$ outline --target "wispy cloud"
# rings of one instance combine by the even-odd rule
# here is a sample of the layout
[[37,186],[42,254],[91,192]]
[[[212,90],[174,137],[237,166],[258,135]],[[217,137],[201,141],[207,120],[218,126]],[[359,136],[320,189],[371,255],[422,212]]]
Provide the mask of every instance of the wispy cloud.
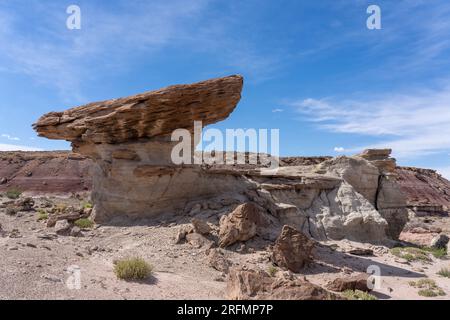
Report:
[[[25,74],[38,82],[57,87],[63,96],[83,100],[82,85],[95,77],[95,72],[111,72],[126,68],[135,60],[143,56],[147,59],[163,50],[176,48],[188,52],[207,52],[216,58],[222,65],[222,70],[229,68],[237,68],[251,76],[263,78],[275,68],[278,59],[268,54],[260,54],[257,47],[246,39],[236,39],[236,35],[227,28],[234,16],[218,20],[207,10],[210,4],[209,0],[186,1],[182,0],[164,1],[134,1],[132,6],[126,0],[118,0],[111,6],[100,5],[93,2],[81,2],[81,30],[67,30],[65,22],[67,16],[64,5],[56,2],[24,1],[19,0],[13,4],[0,4],[0,72],[6,71]],[[38,32],[28,33],[23,30],[25,24],[30,28],[38,27]]]
[[305,99],[292,103],[298,112],[304,115],[311,121],[315,122],[320,129],[332,132],[363,135],[377,137],[380,142],[369,145],[361,146],[354,146],[346,151],[358,151],[363,148],[368,147],[378,148],[391,147],[399,158],[416,157],[432,153],[450,151],[450,86],[445,86],[436,90],[411,90],[415,93],[393,94],[386,94],[374,97],[367,96],[362,99],[342,100],[330,98],[326,99]]
[[42,151],[42,149],[34,147],[17,145],[7,144],[1,144],[0,142],[0,151]]
[[20,141],[20,138],[12,136],[9,134],[1,134],[0,137],[5,138],[9,140],[16,141]]

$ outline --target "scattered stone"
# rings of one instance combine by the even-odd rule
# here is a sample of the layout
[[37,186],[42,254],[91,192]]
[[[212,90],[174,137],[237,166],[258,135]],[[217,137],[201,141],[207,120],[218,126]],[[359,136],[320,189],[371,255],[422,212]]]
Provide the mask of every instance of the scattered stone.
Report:
[[204,236],[200,234],[196,233],[191,233],[186,235],[186,239],[189,244],[196,248],[200,248],[204,247],[208,249],[213,247],[214,246],[214,242],[208,239]]
[[305,280],[297,279],[273,278],[263,271],[256,271],[252,270],[246,271],[236,268],[231,268],[226,290],[227,296],[230,300],[335,300],[340,299],[338,296],[324,289]]
[[299,272],[304,268],[306,264],[312,261],[312,251],[315,243],[302,233],[289,226],[285,225],[283,228],[281,233],[272,249],[272,255],[271,259],[273,263],[282,268],[288,269],[293,272]]
[[62,282],[62,280],[61,279],[57,277],[52,275],[45,274],[40,277],[46,280],[50,280],[49,281],[57,283]]
[[26,243],[26,246],[32,248],[36,248],[38,247],[34,244],[30,243]]
[[8,251],[16,251],[20,249],[16,246],[12,246],[14,247],[10,247],[9,246]]
[[3,185],[7,183],[8,181],[8,179],[4,177],[0,179],[0,185]]
[[52,228],[50,227],[54,227],[57,222],[58,221],[62,220],[66,220],[70,222],[72,222],[82,218],[87,218],[88,216],[84,211],[84,209],[78,210],[72,207],[69,207],[64,210],[64,213],[60,214],[51,214],[48,219],[47,222],[47,227]]
[[18,213],[18,209],[15,207],[7,207],[5,213],[8,215],[12,216],[17,214]]
[[9,233],[8,237],[11,238],[22,238],[22,235],[21,235],[19,230],[18,229],[14,229]]
[[231,261],[228,260],[220,249],[212,249],[214,250],[210,250],[208,257],[209,264],[210,266],[218,271],[222,272],[226,274],[228,273],[230,268],[232,265]]
[[449,238],[447,235],[440,233],[442,234],[440,234],[431,240],[430,247],[438,249],[441,249],[446,248],[448,243],[449,243]]
[[231,214],[222,216],[220,220],[219,242],[219,246],[223,248],[227,247],[239,241],[246,241],[254,237],[257,233],[258,227],[262,227],[267,223],[259,207],[252,203],[246,203],[237,207]]
[[57,238],[58,236],[57,234],[53,233],[46,233],[42,234],[38,234],[36,237],[40,239],[47,240],[53,240]]
[[348,290],[358,290],[366,292],[369,292],[368,283],[369,275],[367,274],[361,273],[354,276],[344,277],[340,277],[333,280],[326,285],[326,288],[332,291],[341,292]]
[[352,255],[361,256],[372,256],[374,255],[374,251],[372,249],[362,248],[355,248],[347,251],[347,253],[348,253]]
[[30,197],[25,197],[27,198],[22,198],[15,201],[14,205],[17,209],[19,211],[23,211],[27,212],[28,211],[32,211],[35,204],[35,203],[34,199]]
[[194,218],[191,221],[192,224],[194,229],[194,232],[204,235],[208,235],[211,231],[211,228],[206,221],[200,219]]
[[193,228],[189,226],[190,227],[182,227],[178,232],[175,238],[175,244],[180,244],[185,242],[186,240],[186,235],[193,232]]

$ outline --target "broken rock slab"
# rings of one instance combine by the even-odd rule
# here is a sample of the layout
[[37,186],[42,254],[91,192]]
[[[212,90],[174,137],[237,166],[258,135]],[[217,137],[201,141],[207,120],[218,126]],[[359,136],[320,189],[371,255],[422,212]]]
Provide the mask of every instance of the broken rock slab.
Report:
[[341,298],[319,286],[315,285],[308,281],[303,279],[273,278],[263,271],[259,270],[244,270],[237,268],[231,268],[226,290],[227,296],[230,300],[336,300]]

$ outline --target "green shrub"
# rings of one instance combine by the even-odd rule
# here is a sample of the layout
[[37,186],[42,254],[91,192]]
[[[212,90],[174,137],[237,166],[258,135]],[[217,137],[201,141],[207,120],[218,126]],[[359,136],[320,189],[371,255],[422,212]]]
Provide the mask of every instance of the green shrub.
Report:
[[343,296],[349,300],[378,300],[376,297],[366,292],[358,290],[347,290],[343,292]]
[[74,225],[82,229],[89,229],[93,228],[94,224],[90,219],[84,218],[83,218],[76,220],[74,223]]
[[425,247],[422,249],[432,254],[435,258],[439,258],[440,259],[446,257],[447,253],[447,252],[446,248],[439,248]]
[[127,280],[143,280],[149,277],[152,273],[153,267],[144,260],[140,258],[130,258],[119,260],[115,262],[114,272],[118,279]]
[[396,247],[391,249],[391,253],[396,256],[404,259],[410,262],[415,261],[424,261],[429,262],[431,261],[430,254],[437,258],[441,258],[446,257],[447,253],[445,248],[440,249],[428,247]]
[[45,210],[41,209],[39,209],[38,212],[38,219],[37,219],[38,221],[47,220],[49,216],[47,212]]
[[82,203],[82,207],[85,209],[91,209],[93,208],[93,204],[91,202],[87,201]]
[[415,288],[421,289],[417,292],[420,296],[429,297],[445,296],[446,294],[436,283],[434,280],[430,279],[420,279],[420,280],[416,282],[412,281],[408,283]]
[[14,188],[7,190],[5,194],[10,199],[18,199],[21,195],[22,193],[23,192],[18,189]]
[[450,269],[446,268],[442,268],[436,273],[439,275],[445,277],[450,278]]
[[275,266],[269,266],[268,270],[267,271],[270,276],[273,277],[275,276],[278,270],[277,269]]

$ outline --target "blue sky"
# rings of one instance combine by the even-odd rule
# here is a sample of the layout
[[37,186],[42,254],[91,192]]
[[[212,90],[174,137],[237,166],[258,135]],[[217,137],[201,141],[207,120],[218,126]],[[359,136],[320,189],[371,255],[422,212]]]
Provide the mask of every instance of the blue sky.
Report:
[[[214,126],[218,128],[280,128],[281,155],[325,155],[354,154],[367,147],[391,147],[400,164],[435,168],[450,178],[450,2],[446,0],[398,0],[394,1],[332,0],[314,1],[278,0],[215,1],[211,0],[83,1],[39,0],[0,0],[0,150],[19,149],[69,149],[69,143],[38,138],[30,127],[42,114],[94,101],[129,95],[178,83],[186,83],[233,74],[241,74],[246,78],[242,101],[228,120]],[[82,30],[67,30],[66,25],[66,9],[71,3],[81,7]],[[366,28],[367,6],[375,4],[381,8],[382,30],[370,30]]]

